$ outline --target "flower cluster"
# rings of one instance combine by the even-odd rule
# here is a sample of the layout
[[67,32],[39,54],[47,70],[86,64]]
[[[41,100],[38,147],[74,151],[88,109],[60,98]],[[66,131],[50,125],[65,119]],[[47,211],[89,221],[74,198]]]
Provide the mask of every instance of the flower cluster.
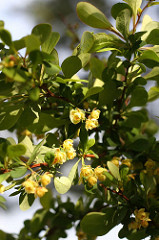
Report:
[[131,230],[140,229],[141,227],[146,228],[147,228],[149,224],[148,222],[152,220],[149,217],[149,213],[144,211],[146,210],[143,208],[142,208],[138,210],[137,209],[134,211],[135,219],[136,220],[132,222],[128,225],[128,229]]
[[98,127],[99,125],[98,121],[100,113],[100,110],[96,109],[93,109],[93,110],[90,114],[87,119],[86,119],[84,111],[78,108],[74,109],[73,108],[70,112],[70,119],[73,124],[77,124],[81,121],[87,120],[85,122],[85,127],[87,131],[90,130],[91,130]]
[[39,181],[35,181],[31,179],[28,179],[22,183],[22,186],[25,188],[25,192],[29,194],[34,194],[35,197],[43,197],[46,192],[48,192],[47,188],[46,190],[46,185],[48,185],[51,181],[51,177],[52,179],[53,175],[49,173],[44,173],[44,175],[42,175]]
[[76,152],[74,148],[73,147],[73,140],[71,139],[66,139],[63,143],[63,148],[57,148],[54,155],[54,159],[52,163],[53,164],[62,164],[68,160],[66,159],[71,159],[71,160],[75,158],[76,156]]
[[86,165],[81,168],[80,177],[79,183],[84,183],[86,181],[90,187],[93,187],[97,182],[97,180],[102,181],[104,181],[106,178],[107,177],[103,174],[108,170],[99,166],[94,169],[89,165]]

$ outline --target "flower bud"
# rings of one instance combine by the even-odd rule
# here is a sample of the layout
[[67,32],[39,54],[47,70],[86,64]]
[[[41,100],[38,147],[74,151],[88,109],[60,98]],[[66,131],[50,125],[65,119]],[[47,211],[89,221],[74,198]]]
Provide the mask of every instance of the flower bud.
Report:
[[35,195],[36,196],[40,197],[40,198],[44,196],[47,191],[48,193],[48,189],[44,188],[46,187],[40,187],[40,186],[36,188]]
[[134,221],[130,223],[129,222],[128,227],[129,231],[132,230],[138,229],[140,225],[138,225],[140,224],[135,221]]
[[85,115],[84,111],[83,111],[78,108],[74,109],[73,108],[70,112],[70,119],[73,124],[78,124],[81,120],[85,120]]
[[100,110],[96,109],[94,109],[91,113],[89,117],[89,119],[96,119],[97,120],[98,119],[100,114]]
[[87,119],[86,122],[85,127],[87,131],[90,130],[91,130],[98,127],[98,121],[95,119]]
[[66,139],[63,143],[63,149],[66,151],[72,148],[73,146],[73,140],[71,139]]
[[51,179],[53,176],[53,175],[49,173],[45,173],[41,178],[41,182],[44,187],[49,184],[50,184],[51,180]]
[[99,181],[104,181],[106,178],[107,177],[103,174],[106,170],[107,172],[107,169],[100,167],[96,167],[94,170],[95,174]]
[[26,181],[22,183],[22,186],[26,189],[24,190],[28,193],[35,193],[35,190],[38,186],[38,184],[34,181],[30,179],[27,179]]
[[92,176],[88,178],[88,181],[89,185],[94,186],[97,182],[97,178],[93,176]]
[[65,161],[66,163],[66,153],[62,151],[58,148],[57,150],[56,148],[56,150],[53,162],[52,164],[58,164],[56,163],[63,164]]

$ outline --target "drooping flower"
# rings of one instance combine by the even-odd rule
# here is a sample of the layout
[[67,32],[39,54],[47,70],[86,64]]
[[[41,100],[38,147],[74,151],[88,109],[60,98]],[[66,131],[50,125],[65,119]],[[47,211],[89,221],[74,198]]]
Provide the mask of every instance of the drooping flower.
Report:
[[43,187],[44,187],[49,184],[50,184],[51,180],[51,179],[53,176],[53,175],[49,173],[44,173],[46,174],[42,175],[41,179],[41,183]]
[[100,114],[100,110],[98,109],[94,109],[91,113],[89,117],[89,119],[96,119],[97,120],[98,119]]
[[37,197],[37,196],[41,198],[42,197],[44,196],[47,191],[48,193],[48,189],[47,189],[44,187],[39,186],[38,188],[37,186],[35,193],[35,197]]
[[90,130],[91,130],[98,127],[98,120],[96,119],[87,119],[85,125],[85,127],[87,131]]
[[22,185],[25,189],[26,192],[30,194],[33,193],[35,193],[37,186],[38,188],[38,183],[30,179],[28,179],[22,183]]
[[85,120],[85,115],[84,111],[78,108],[74,109],[73,108],[70,112],[70,119],[73,124],[78,124],[80,121]]
[[60,164],[64,164],[62,163],[66,162],[67,157],[66,159],[66,154],[63,150],[62,152],[59,148],[57,149],[56,149],[53,162],[52,164],[58,164],[56,163]]

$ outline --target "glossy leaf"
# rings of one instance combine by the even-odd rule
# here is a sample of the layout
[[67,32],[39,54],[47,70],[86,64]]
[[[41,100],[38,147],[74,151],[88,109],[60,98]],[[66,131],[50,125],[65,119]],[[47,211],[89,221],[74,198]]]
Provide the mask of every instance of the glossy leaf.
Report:
[[158,41],[159,37],[159,29],[153,29],[148,36],[146,40],[147,44],[159,45],[159,39]]
[[118,3],[114,5],[113,4],[111,11],[111,15],[112,15],[114,19],[116,19],[118,15],[119,15],[121,11],[125,9],[129,9],[131,12],[132,15],[132,11],[129,5],[124,3]]
[[63,62],[61,66],[63,72],[66,78],[70,78],[75,74],[82,68],[82,64],[80,59],[79,58],[75,56],[71,56],[71,57],[66,58]]
[[89,89],[87,90],[89,91],[87,91],[83,100],[93,95],[100,93],[102,90],[103,92],[103,87],[93,87]]
[[89,51],[92,47],[94,43],[94,39],[93,34],[89,33],[91,32],[85,31],[87,32],[84,32],[81,39],[80,48],[80,52],[83,53],[88,53]]
[[32,34],[33,35],[29,35],[25,37],[24,38],[25,45],[27,49],[27,53],[30,53],[32,51],[41,49],[40,48],[40,41],[38,37]]
[[16,144],[18,145],[9,145],[7,149],[8,156],[11,158],[12,158],[24,155],[26,151],[26,147],[25,146],[21,144]]
[[118,167],[113,163],[110,161],[108,161],[107,164],[108,168],[113,176],[118,180],[120,181],[121,179],[119,171],[119,167]]
[[26,194],[22,193],[20,196],[19,201],[19,205],[21,210],[24,211],[28,210],[32,205],[35,199],[33,194]]
[[131,8],[133,12],[134,19],[136,20],[138,10],[141,6],[142,2],[142,0],[132,0],[134,1],[130,0],[123,0],[128,3],[128,4]]
[[131,16],[131,11],[127,8],[121,11],[120,12],[116,18],[116,27],[121,34],[122,32],[122,35],[126,38],[128,37],[129,33],[129,27]]
[[91,4],[86,2],[79,2],[77,5],[77,13],[81,21],[82,21],[86,24],[90,26],[96,28],[105,29],[109,29],[113,26],[111,24],[103,13],[98,9]]
[[11,46],[12,44],[12,39],[11,35],[8,31],[4,29],[0,29],[0,37],[1,39],[6,45]]

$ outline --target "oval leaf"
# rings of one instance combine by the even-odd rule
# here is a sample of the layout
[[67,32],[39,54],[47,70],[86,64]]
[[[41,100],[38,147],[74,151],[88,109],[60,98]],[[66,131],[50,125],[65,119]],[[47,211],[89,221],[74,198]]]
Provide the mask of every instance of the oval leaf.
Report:
[[114,164],[110,161],[109,162],[108,160],[107,165],[111,173],[116,179],[120,181],[121,179],[119,171],[119,168]]
[[88,235],[101,236],[105,234],[107,230],[106,231],[105,218],[105,213],[95,212],[91,212],[84,216],[84,217],[81,222],[81,227],[85,233],[90,234]]
[[55,177],[54,179],[54,183],[56,191],[61,194],[65,194],[70,188],[71,187],[71,183],[70,179],[64,176],[62,177]]
[[112,25],[111,24],[103,13],[98,9],[91,4],[86,2],[79,2],[77,5],[77,13],[81,21],[90,26],[95,28],[106,29],[111,29]]
[[72,56],[67,58],[63,61],[61,68],[62,66],[62,70],[66,78],[70,78],[75,74],[82,68],[82,64],[80,59],[76,56]]

